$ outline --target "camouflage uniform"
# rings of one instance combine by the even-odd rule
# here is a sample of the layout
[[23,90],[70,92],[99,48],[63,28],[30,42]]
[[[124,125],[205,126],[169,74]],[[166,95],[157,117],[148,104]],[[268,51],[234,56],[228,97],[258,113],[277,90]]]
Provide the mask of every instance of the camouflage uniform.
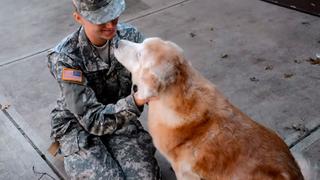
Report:
[[[61,96],[57,102],[57,107],[51,112],[52,137],[60,142],[60,150],[64,157],[64,163],[67,174],[73,179],[108,179],[112,180],[123,179],[135,179],[139,180],[144,179],[149,180],[156,179],[160,179],[159,167],[154,156],[155,150],[150,135],[145,131],[140,123],[137,119],[139,117],[143,107],[137,107],[131,93],[132,85],[130,73],[116,60],[113,54],[113,48],[117,39],[124,39],[140,43],[143,39],[142,35],[133,27],[126,24],[118,24],[117,36],[107,42],[108,44],[109,57],[103,60],[99,55],[96,49],[87,38],[83,28],[81,27],[75,32],[67,37],[59,44],[48,53],[48,66],[52,74],[57,81],[61,90]],[[62,75],[64,68],[78,69],[83,77],[83,81],[77,83],[63,80]]]

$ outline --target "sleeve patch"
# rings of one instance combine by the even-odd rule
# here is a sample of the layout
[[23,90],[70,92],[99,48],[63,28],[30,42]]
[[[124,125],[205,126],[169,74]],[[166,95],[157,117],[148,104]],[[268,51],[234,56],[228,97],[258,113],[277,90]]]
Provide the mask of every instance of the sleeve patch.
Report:
[[62,73],[62,80],[67,81],[69,81],[77,83],[82,83],[83,81],[83,76],[82,71],[74,69],[68,68],[63,68]]

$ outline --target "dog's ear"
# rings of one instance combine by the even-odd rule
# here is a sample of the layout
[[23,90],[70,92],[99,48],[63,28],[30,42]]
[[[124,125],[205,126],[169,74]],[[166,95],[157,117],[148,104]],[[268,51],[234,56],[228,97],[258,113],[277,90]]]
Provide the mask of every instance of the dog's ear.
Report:
[[[167,41],[165,42],[174,49],[174,53],[172,54],[171,61],[174,61],[174,64],[178,67],[179,67],[185,63],[184,52],[182,48],[173,42],[169,41]],[[189,63],[188,61],[187,63]]]
[[139,98],[143,98],[144,99],[156,96],[158,96],[161,91],[165,90],[168,86],[176,81],[179,74],[179,68],[176,66],[181,63],[176,63],[179,61],[177,60],[173,60],[170,62],[165,63],[160,66],[156,66],[156,67],[144,70],[141,83],[138,86],[138,93]]
[[165,89],[170,85],[177,82],[179,78],[182,74],[183,69],[184,65],[184,61],[183,57],[177,56],[179,55],[174,55],[166,62],[154,69],[152,69],[152,73],[154,74],[158,90],[158,92],[159,92]]
[[158,96],[160,89],[160,82],[158,77],[152,71],[148,70],[144,70],[143,74],[142,79],[138,85],[138,89],[137,94],[138,92],[138,97],[142,99],[149,99],[147,98]]
[[153,69],[152,72],[156,78],[158,82],[162,89],[163,88],[168,84],[170,84],[175,81],[176,77],[176,72],[175,64],[170,62],[171,63],[166,63],[161,65],[156,68]]

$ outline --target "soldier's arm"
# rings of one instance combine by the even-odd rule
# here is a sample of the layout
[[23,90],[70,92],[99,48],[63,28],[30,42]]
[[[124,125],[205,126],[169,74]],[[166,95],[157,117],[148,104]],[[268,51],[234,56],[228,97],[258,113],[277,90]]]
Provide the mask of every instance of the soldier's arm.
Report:
[[[53,65],[49,66],[50,70],[53,75],[57,80],[60,86],[62,94],[65,98],[66,106],[68,110],[74,114],[77,118],[80,124],[90,133],[96,135],[103,135],[113,133],[117,129],[121,127],[126,122],[133,119],[136,119],[141,113],[136,105],[132,94],[124,98],[113,104],[104,105],[98,102],[94,92],[91,88],[87,86],[87,82],[85,77],[81,75],[82,80],[80,82],[63,80],[62,75],[64,68],[69,67],[65,64],[60,62],[66,62],[69,60],[58,61],[53,59],[53,61],[57,62]],[[69,58],[60,54],[55,54],[48,58]]]
[[129,24],[124,23],[120,23],[118,26],[118,37],[121,39],[123,39],[131,41],[137,43],[142,43],[145,38],[145,36],[135,27]]
[[67,132],[72,128],[78,126],[79,126],[77,119],[74,115],[75,114],[71,113],[67,108],[66,110],[64,99],[59,98],[57,101],[57,106],[52,110],[50,114],[51,120],[51,128],[52,126],[51,137],[53,139],[58,139],[62,137]]

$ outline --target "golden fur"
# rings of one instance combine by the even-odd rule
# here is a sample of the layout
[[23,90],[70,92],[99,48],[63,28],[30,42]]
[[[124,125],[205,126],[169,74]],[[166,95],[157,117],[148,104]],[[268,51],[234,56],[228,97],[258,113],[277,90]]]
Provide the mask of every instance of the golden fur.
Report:
[[146,39],[142,44],[137,44],[126,41],[120,41],[119,47],[115,52],[117,59],[132,72],[133,80],[138,86],[138,97],[143,98],[151,98],[149,103],[148,122],[149,131],[157,148],[170,162],[179,180],[216,180],[233,179],[237,180],[286,179],[298,180],[303,178],[298,166],[284,141],[272,131],[255,122],[233,105],[218,91],[214,85],[202,76],[184,59],[181,49],[173,43],[156,38]]

